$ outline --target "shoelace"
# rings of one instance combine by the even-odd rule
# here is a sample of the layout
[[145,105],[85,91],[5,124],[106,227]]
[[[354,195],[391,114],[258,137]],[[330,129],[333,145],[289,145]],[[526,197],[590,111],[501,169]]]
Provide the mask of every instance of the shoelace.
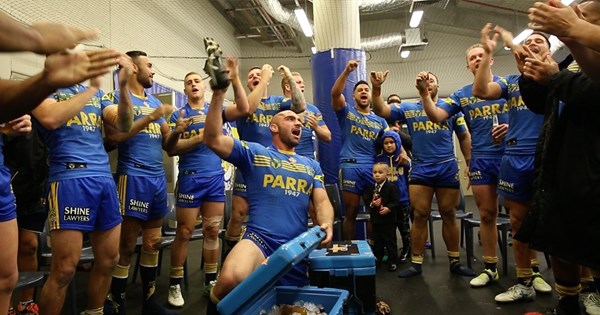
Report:
[[180,294],[181,290],[179,286],[174,286],[174,289],[172,290],[170,290],[170,294],[174,296]]
[[600,304],[600,296],[599,298],[598,294],[590,294],[588,297],[589,300],[595,304]]
[[34,303],[31,303],[27,305],[25,309],[26,310],[31,313],[35,314],[39,314],[39,309],[38,305]]
[[22,309],[20,304],[18,308],[17,306],[17,311],[16,311],[12,314],[31,314],[38,315],[39,313],[39,307],[37,304],[33,303],[29,303],[24,307]]
[[515,286],[511,286],[508,290],[512,292],[518,294],[516,295],[521,295],[519,291],[520,291],[517,285],[513,285]]

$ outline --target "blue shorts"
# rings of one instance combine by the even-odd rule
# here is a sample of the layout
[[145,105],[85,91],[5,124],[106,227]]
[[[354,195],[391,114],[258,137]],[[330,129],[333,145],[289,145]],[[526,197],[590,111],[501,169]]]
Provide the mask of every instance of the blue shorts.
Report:
[[11,181],[11,173],[9,169],[4,166],[0,166],[0,222],[9,221],[16,218],[16,207],[15,198],[12,190]]
[[500,164],[501,159],[472,159],[469,166],[469,176],[471,185],[497,185],[499,176]]
[[[306,258],[294,266],[288,273],[279,278],[278,282],[274,285],[287,286],[305,286],[309,284],[308,273],[308,259]],[[280,243],[259,232],[254,231],[250,228],[247,228],[242,238],[252,241],[262,252],[265,257],[269,257],[274,252],[285,243]]]
[[164,217],[168,211],[167,202],[167,198],[166,179],[164,175],[158,176],[141,176],[119,175],[118,189],[122,210],[122,215],[137,218],[143,221],[148,221],[160,219]]
[[224,178],[222,174],[209,177],[205,177],[198,174],[188,174],[179,172],[178,181],[176,191],[176,195],[177,199],[176,204],[177,207],[193,208],[197,208],[201,206],[202,202],[225,202]]
[[360,168],[340,168],[340,179],[341,183],[342,191],[346,191],[361,195],[366,187],[374,186],[374,182],[372,172],[372,167],[364,167]]
[[246,189],[247,189],[244,179],[240,170],[236,168],[235,177],[233,191],[233,195],[238,196],[245,198],[247,198],[247,193]]
[[502,196],[508,199],[522,202],[529,201],[533,198],[534,164],[535,155],[504,155],[501,161],[499,181],[498,184],[498,193]]
[[76,230],[89,232],[94,231],[103,231],[111,229],[121,223],[122,219],[120,213],[116,186],[112,177],[89,177],[69,179],[55,181],[50,183],[48,195],[48,222],[51,230],[55,229]]
[[413,162],[409,175],[409,185],[419,185],[437,188],[451,188],[458,189],[460,186],[458,165],[455,159],[437,164],[422,164]]

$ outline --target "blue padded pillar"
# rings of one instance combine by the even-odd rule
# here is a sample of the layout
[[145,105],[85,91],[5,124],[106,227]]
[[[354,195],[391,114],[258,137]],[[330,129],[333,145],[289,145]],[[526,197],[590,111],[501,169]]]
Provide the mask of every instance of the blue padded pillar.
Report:
[[347,102],[354,106],[352,89],[355,83],[361,80],[366,80],[366,64],[364,51],[357,49],[337,48],[319,52],[313,55],[311,61],[311,66],[313,82],[313,99],[314,103],[322,113],[325,122],[329,128],[332,134],[332,141],[329,143],[319,142],[319,160],[325,176],[325,182],[329,184],[338,182],[339,154],[341,147],[341,135],[337,117],[331,106],[331,90],[338,76],[344,69],[349,60],[356,59],[361,61],[358,69],[353,72],[349,77],[344,93]]

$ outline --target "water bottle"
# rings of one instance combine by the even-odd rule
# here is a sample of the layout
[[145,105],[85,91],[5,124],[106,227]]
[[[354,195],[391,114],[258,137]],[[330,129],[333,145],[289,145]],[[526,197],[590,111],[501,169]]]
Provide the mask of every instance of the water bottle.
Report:
[[[495,113],[492,117],[492,132],[499,124],[498,116]],[[501,140],[497,140],[493,139],[492,143],[495,145],[500,145],[502,141]]]

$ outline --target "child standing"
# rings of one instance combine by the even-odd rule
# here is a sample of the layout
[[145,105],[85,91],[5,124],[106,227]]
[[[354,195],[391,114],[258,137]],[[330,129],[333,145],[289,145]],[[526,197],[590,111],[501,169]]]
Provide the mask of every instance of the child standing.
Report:
[[386,248],[388,253],[389,271],[394,271],[397,269],[398,253],[396,234],[396,216],[400,206],[399,199],[399,194],[397,186],[387,180],[389,170],[387,165],[382,163],[376,163],[373,167],[373,178],[376,184],[372,187],[367,187],[364,192],[363,199],[369,210],[370,214],[370,220],[373,226],[372,235],[374,242],[374,246],[373,250],[378,262],[382,261]]
[[[378,144],[377,150],[378,154],[375,159],[376,163],[385,163],[389,169],[388,176],[388,181],[394,184],[398,187],[400,207],[396,215],[396,224],[401,236],[403,246],[400,255],[398,263],[402,264],[409,258],[411,241],[410,234],[410,215],[411,211],[408,193],[408,181],[407,177],[410,166],[410,161],[406,158],[399,158],[405,143],[401,140],[401,136],[395,131],[391,130],[383,133]],[[405,150],[407,156],[410,152]]]

